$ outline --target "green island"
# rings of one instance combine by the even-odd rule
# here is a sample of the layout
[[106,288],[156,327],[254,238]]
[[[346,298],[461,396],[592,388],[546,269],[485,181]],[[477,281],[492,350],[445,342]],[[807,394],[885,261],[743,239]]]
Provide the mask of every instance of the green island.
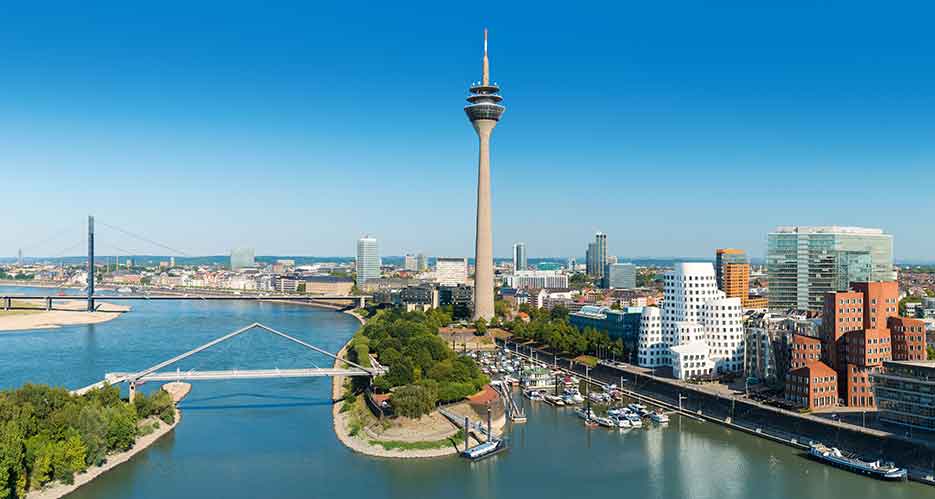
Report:
[[157,390],[151,395],[137,394],[133,403],[121,399],[119,388],[111,386],[93,390],[81,396],[71,394],[67,389],[34,384],[27,384],[17,389],[0,391],[0,499],[24,498],[30,490],[38,490],[54,482],[71,485],[76,474],[106,463],[109,454],[126,451],[133,447],[138,437],[153,433],[163,423],[171,425],[176,421],[175,407],[171,396],[163,390]]

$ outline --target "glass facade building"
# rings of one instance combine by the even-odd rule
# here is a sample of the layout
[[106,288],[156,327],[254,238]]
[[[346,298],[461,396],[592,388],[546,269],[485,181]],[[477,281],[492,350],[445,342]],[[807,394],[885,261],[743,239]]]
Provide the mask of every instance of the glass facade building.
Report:
[[358,240],[357,245],[357,256],[356,260],[357,284],[358,288],[363,288],[363,284],[369,280],[379,279],[381,262],[379,257],[377,239],[366,236]]
[[636,351],[639,335],[640,321],[644,307],[627,307],[621,310],[616,310],[606,307],[588,305],[583,307],[577,312],[569,314],[569,323],[582,331],[588,326],[600,331],[606,332],[612,340],[621,339],[626,349],[631,352]]
[[769,290],[769,309],[776,311],[793,309],[797,310],[821,312],[825,294],[835,291],[846,291],[852,282],[891,281],[896,279],[892,257],[893,242],[892,237],[881,230],[855,227],[780,227],[768,235],[767,259]]
[[935,361],[884,361],[882,371],[872,375],[872,384],[879,412],[879,418],[883,422],[932,431],[935,430]]
[[513,267],[514,271],[519,271],[526,270],[528,266],[527,258],[526,247],[525,243],[519,242],[513,245]]
[[636,288],[636,276],[637,272],[635,264],[630,263],[616,263],[606,265],[603,281],[604,288],[611,289],[631,289]]
[[255,266],[255,252],[253,248],[237,248],[230,251],[230,266],[232,270],[236,270],[253,267]]

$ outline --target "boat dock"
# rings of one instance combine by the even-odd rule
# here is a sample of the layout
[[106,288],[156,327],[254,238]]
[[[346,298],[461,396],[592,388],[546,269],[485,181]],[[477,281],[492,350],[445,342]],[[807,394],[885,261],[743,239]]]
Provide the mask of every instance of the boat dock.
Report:
[[503,402],[507,417],[514,423],[525,423],[527,420],[524,409],[520,407],[513,398],[509,387],[504,383],[499,383],[497,388]]
[[[464,432],[464,451],[462,451],[461,456],[475,461],[489,457],[507,450],[506,441],[500,438],[493,437],[492,430],[490,411],[488,411],[486,428],[481,422],[472,422],[469,417],[459,415],[440,407],[439,412],[457,426]],[[469,439],[472,433],[479,443],[483,437],[483,442],[473,447],[470,447]]]

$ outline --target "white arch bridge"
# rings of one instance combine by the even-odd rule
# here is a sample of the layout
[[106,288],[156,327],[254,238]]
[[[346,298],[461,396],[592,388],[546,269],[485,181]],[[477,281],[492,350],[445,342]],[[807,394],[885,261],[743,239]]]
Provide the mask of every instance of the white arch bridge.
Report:
[[[350,361],[289,335],[259,323],[253,323],[165,361],[138,372],[121,372],[107,373],[104,379],[96,383],[72,391],[73,394],[80,395],[97,388],[124,383],[129,385],[130,401],[134,398],[136,386],[146,381],[182,381],[246,379],[292,378],[332,376],[361,376],[372,377],[385,374],[388,370],[377,362],[374,357],[370,355],[371,367],[366,367]],[[266,369],[203,371],[189,370],[161,371],[164,369],[185,359],[253,329],[258,329],[287,340],[346,364],[345,368],[328,368]]]

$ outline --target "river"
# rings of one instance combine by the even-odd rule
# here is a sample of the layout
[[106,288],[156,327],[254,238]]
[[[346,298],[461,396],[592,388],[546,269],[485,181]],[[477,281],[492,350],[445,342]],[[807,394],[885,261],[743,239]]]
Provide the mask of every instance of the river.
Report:
[[[75,498],[254,497],[485,498],[639,497],[644,498],[816,498],[843,497],[884,498],[935,497],[935,488],[909,483],[893,484],[862,477],[810,461],[791,448],[708,423],[675,417],[667,427],[649,427],[621,432],[586,428],[569,411],[523,400],[530,421],[511,430],[511,451],[473,465],[455,457],[437,460],[400,461],[359,456],[344,448],[332,433],[329,378],[287,379],[195,382],[192,393],[180,406],[184,417],[175,431],[127,463],[109,472],[70,496]],[[105,372],[139,370],[253,322],[261,322],[335,353],[359,326],[356,320],[345,314],[303,306],[273,303],[191,302],[137,302],[130,313],[107,323],[48,330],[0,333],[0,388],[11,388],[30,381],[76,388],[99,380]],[[283,368],[331,365],[325,357],[260,331],[253,331],[185,361],[181,369]],[[49,292],[24,288],[0,288],[1,293]]]

